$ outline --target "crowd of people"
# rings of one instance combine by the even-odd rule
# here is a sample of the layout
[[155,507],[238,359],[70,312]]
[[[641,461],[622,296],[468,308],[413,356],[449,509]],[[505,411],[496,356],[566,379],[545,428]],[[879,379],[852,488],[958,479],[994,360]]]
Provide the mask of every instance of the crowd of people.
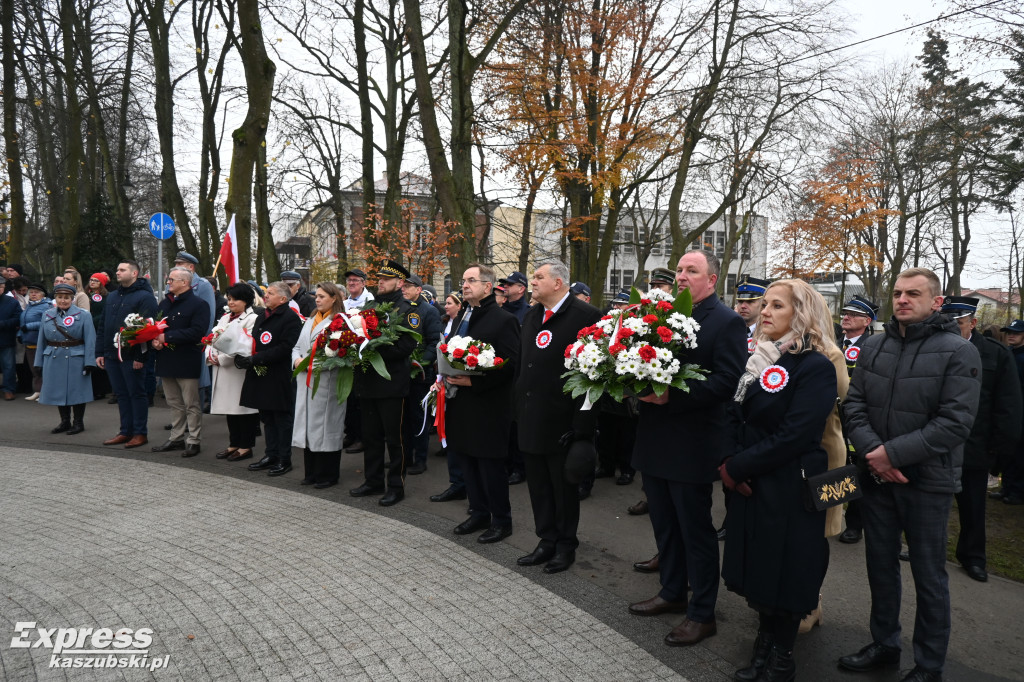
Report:
[[[640,472],[645,496],[629,513],[649,515],[659,554],[633,565],[637,571],[659,573],[661,589],[651,598],[628,606],[636,617],[678,612],[684,619],[664,639],[669,646],[689,646],[715,635],[719,584],[743,596],[759,616],[751,660],[735,680],[792,681],[797,635],[820,623],[831,536],[849,544],[864,541],[871,597],[870,644],[837,662],[848,671],[868,671],[900,662],[900,558],[909,561],[917,594],[911,682],[941,680],[951,626],[945,547],[954,496],[962,524],[956,554],[970,578],[985,582],[985,498],[1024,505],[1024,453],[1021,441],[1024,320],[1001,329],[1010,347],[977,330],[977,299],[941,295],[938,277],[922,267],[905,270],[895,282],[892,319],[878,325],[878,304],[858,295],[847,302],[836,325],[823,297],[804,281],[741,277],[732,309],[719,298],[720,263],[713,253],[697,249],[683,255],[674,271],[658,267],[649,278],[651,288],[689,290],[698,328],[696,347],[683,355],[706,372],[705,380],[616,402],[605,396],[591,410],[563,391],[563,351],[607,312],[590,305],[591,290],[558,262],[541,263],[529,279],[519,271],[500,279],[488,265],[470,264],[445,298],[397,261],[378,263],[376,292],[369,291],[365,271],[352,268],[341,285],[325,281],[308,290],[295,271],[266,286],[237,281],[221,294],[195,271],[199,259],[181,251],[159,295],[130,259],[87,280],[71,267],[48,289],[25,279],[17,265],[0,269],[6,295],[0,297],[0,390],[12,401],[24,359],[26,399],[57,407],[60,420],[53,433],[80,434],[87,403],[113,392],[120,416],[119,430],[103,444],[133,449],[148,443],[149,412],[158,378],[172,416],[165,440],[150,450],[200,455],[205,414],[225,415],[229,437],[215,457],[232,462],[253,459],[260,434],[264,454],[247,469],[276,477],[291,473],[293,447],[303,450],[303,484],[325,489],[339,484],[341,453],[363,453],[363,480],[349,495],[378,497],[384,507],[404,500],[406,477],[426,471],[430,429],[423,400],[437,380],[445,394],[445,452],[450,486],[431,501],[469,500],[469,515],[452,532],[498,543],[513,532],[509,487],[526,481],[538,543],[518,564],[557,574],[574,564],[581,504],[600,476],[628,486]],[[391,317],[409,331],[379,350],[386,373],[357,370],[350,398],[338,401],[336,369],[323,372],[317,385],[293,379],[293,371],[315,351],[315,340],[338,313],[363,310],[389,303]],[[437,345],[458,335],[489,344],[504,361],[501,370],[437,376]],[[807,479],[852,462],[859,465],[863,498],[844,507],[821,509],[808,502]],[[147,343],[124,344],[117,337],[131,315],[159,318],[166,327]],[[715,483],[726,495],[726,522],[716,529],[711,514]],[[991,471],[1002,472],[1003,488],[987,493]],[[629,292],[615,295],[609,309],[629,308]]]

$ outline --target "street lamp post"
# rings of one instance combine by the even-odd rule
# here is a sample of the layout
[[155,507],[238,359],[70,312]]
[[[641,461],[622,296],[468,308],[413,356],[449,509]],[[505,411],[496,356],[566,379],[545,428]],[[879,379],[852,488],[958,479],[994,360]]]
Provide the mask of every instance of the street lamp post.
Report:
[[944,296],[947,295],[948,271],[948,259],[949,247],[943,247],[943,284],[942,291]]

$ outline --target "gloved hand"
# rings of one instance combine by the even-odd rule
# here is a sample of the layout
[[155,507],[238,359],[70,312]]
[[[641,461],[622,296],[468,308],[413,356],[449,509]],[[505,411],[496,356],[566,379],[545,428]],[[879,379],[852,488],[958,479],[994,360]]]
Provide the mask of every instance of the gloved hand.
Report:
[[234,356],[234,364],[236,368],[245,370],[251,368],[253,365],[252,358],[249,356]]
[[91,366],[86,366],[83,368],[82,375],[85,376],[89,376],[95,368]]

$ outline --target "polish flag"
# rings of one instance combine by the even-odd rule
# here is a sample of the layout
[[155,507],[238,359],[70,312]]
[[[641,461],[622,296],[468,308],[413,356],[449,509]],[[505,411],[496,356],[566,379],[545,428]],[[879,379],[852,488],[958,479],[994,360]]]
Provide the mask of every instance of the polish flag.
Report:
[[239,279],[238,266],[238,248],[235,224],[235,218],[233,215],[225,235],[224,240],[219,252],[219,261],[224,267],[227,277],[229,286],[235,284]]

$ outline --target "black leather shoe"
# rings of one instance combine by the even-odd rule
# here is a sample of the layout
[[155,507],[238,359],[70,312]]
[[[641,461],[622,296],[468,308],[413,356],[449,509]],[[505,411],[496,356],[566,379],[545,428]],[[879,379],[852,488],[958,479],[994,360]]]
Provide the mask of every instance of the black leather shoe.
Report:
[[427,467],[426,462],[417,462],[407,469],[407,474],[412,475],[419,475],[427,471]]
[[67,435],[75,435],[84,431],[84,423],[80,421],[75,421],[71,428],[67,431]]
[[592,488],[588,488],[582,485],[578,486],[578,500],[582,501],[590,497]]
[[293,468],[290,462],[286,462],[282,463],[279,463],[272,467],[268,471],[268,476],[274,477],[283,475],[293,470]]
[[623,473],[616,479],[616,485],[628,485],[632,483],[634,479],[635,473]]
[[846,544],[857,544],[862,538],[862,531],[858,529],[847,528],[839,536],[839,542]]
[[966,572],[969,577],[980,582],[987,582],[988,578],[987,572],[983,567],[976,565],[964,566]]
[[326,481],[318,482],[314,484],[314,488],[319,489],[326,489],[337,485],[338,481],[334,480],[335,481]]
[[164,452],[185,449],[185,441],[174,441],[168,440],[162,444],[151,448],[151,452]]
[[463,500],[467,498],[467,494],[464,488],[458,488],[454,486],[451,486],[441,493],[429,497],[430,501],[435,502],[445,502],[455,500]]
[[488,518],[483,516],[471,516],[455,527],[453,531],[456,535],[467,535],[487,528],[491,525]]
[[508,537],[512,534],[512,529],[511,524],[507,526],[492,526],[478,537],[477,541],[482,544],[485,544],[498,542]]
[[306,486],[313,485],[316,487],[314,484],[316,484],[316,483],[315,479],[308,478],[304,478],[300,481],[300,485]]
[[898,665],[900,660],[900,649],[886,646],[873,642],[856,653],[842,657],[837,661],[840,668],[857,672],[865,672],[888,666]]
[[265,456],[257,462],[250,464],[247,468],[251,471],[258,471],[267,469],[278,464],[278,460],[269,456]]
[[59,425],[51,430],[52,434],[62,433],[68,431],[71,427],[71,423],[62,421]]
[[517,559],[517,564],[521,566],[533,566],[548,562],[555,554],[555,549],[552,547],[547,547],[542,545],[538,545],[533,552]]
[[227,448],[223,450],[216,453],[215,456],[216,459],[225,459],[236,452],[237,452],[238,448],[230,449],[232,448]]
[[173,426],[174,425],[169,423],[164,425],[164,430],[168,431],[172,430]]
[[570,567],[575,562],[575,552],[571,550],[567,552],[557,552],[551,560],[543,567],[543,573],[552,574],[564,571]]
[[196,444],[187,444],[184,451],[182,455],[183,458],[187,458],[197,456],[200,452],[200,446],[197,442]]
[[404,499],[404,490],[392,488],[387,491],[381,498],[378,503],[380,506],[387,507],[393,506]]
[[524,474],[519,472],[513,472],[508,478],[508,485],[516,485],[525,482],[526,478]]
[[371,486],[365,483],[355,488],[350,490],[349,494],[354,497],[362,497],[381,494],[385,491],[382,486]]
[[901,682],[942,682],[942,676],[940,672],[926,671],[917,666],[909,673],[909,674],[902,678]]

